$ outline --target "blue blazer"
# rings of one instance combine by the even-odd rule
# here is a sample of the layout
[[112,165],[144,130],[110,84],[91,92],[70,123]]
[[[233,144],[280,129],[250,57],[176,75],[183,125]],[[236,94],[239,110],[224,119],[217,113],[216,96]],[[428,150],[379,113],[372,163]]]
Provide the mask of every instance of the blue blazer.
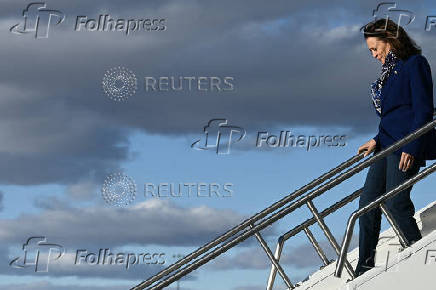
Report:
[[[389,146],[421,127],[433,120],[434,103],[433,102],[433,85],[430,67],[425,57],[419,54],[410,56],[407,60],[399,60],[391,72],[381,92],[381,113],[378,133],[373,139],[377,142],[376,151]],[[394,151],[394,154],[400,155],[403,152],[410,153],[421,166],[425,166],[425,160],[431,160],[436,159],[436,130],[432,129],[431,131],[414,140]]]

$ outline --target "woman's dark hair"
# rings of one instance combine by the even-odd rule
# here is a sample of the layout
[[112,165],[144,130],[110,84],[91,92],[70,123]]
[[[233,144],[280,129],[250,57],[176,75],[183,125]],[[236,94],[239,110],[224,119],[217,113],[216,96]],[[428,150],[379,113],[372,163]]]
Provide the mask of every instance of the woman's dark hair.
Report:
[[393,51],[400,59],[404,60],[408,59],[411,55],[420,54],[422,53],[422,49],[418,46],[414,40],[410,38],[404,29],[393,21],[389,19],[378,19],[380,20],[373,21],[361,27],[360,30],[363,31],[365,39],[369,37],[376,37],[380,40],[387,42],[391,45]]

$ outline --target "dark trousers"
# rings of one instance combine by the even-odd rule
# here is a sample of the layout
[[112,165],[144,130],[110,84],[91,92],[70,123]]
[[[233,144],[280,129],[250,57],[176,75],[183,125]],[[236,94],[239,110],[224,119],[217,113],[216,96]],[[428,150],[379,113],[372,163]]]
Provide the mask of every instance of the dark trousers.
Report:
[[[405,172],[401,171],[399,168],[400,155],[391,154],[377,161],[370,166],[359,202],[359,209],[373,201],[378,197],[394,188],[417,173],[420,167],[418,160]],[[359,217],[359,260],[355,272],[359,275],[375,266],[375,251],[379,237],[381,221],[381,209],[377,207]],[[416,222],[413,216],[415,212],[415,208],[410,198],[411,186],[385,202],[387,209],[393,216],[399,227],[403,232],[407,240],[411,243],[418,240],[422,237]]]

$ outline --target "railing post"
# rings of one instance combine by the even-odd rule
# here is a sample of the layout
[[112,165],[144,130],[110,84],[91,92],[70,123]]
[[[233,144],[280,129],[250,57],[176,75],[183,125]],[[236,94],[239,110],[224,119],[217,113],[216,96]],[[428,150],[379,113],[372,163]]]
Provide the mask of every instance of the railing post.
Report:
[[323,262],[325,266],[329,264],[330,262],[320,246],[316,240],[312,233],[308,227],[306,227],[305,226],[304,231],[309,240],[312,244],[319,256]]
[[[433,121],[418,129],[371,157],[315,189],[303,197],[302,195],[306,192],[321,184],[326,180],[349,167],[354,163],[363,158],[363,153],[354,156],[328,172],[285,197],[258,213],[242,222],[214,240],[204,245],[188,255],[146,280],[131,288],[133,290],[141,290],[150,286],[152,290],[157,290],[169,285],[178,279],[188,274],[211,260],[222,254],[239,243],[287,215],[307,202],[320,195],[361,171],[369,165],[393,152],[402,146],[418,138],[436,126],[436,120]],[[342,247],[338,263],[342,258],[342,263],[339,267],[341,271],[344,263],[349,261],[343,260],[343,249]],[[429,171],[425,170],[425,175],[429,174],[436,170],[434,163]],[[298,197],[301,197],[297,200],[288,205],[286,205]],[[340,277],[337,267],[335,276]],[[252,224],[256,222],[258,222],[254,228]],[[249,225],[252,228],[246,230]]]
[[[284,206],[288,203],[301,196],[306,192],[314,188],[335,175],[349,167],[363,158],[363,152],[350,158],[346,161],[303,186],[262,211],[249,218],[225,233],[214,240],[204,245],[193,252],[144,281],[130,289],[133,290],[142,290],[156,282],[160,285],[164,283],[161,282],[169,282],[172,278],[174,274],[170,274],[176,271],[178,269],[201,256],[202,254],[206,253],[221,243],[223,243],[228,239],[242,231],[252,223],[256,222]],[[168,275],[170,275],[170,277],[163,278]],[[160,279],[164,280],[159,282],[158,282]]]
[[[267,244],[262,237],[259,232],[256,232],[255,235],[261,246],[264,250],[274,266],[276,267],[280,275],[283,279],[286,285],[291,289],[295,288],[294,287],[292,283],[286,274],[277,260],[276,260]],[[253,225],[250,224],[250,227],[253,228]]]
[[[331,245],[332,245],[335,251],[338,256],[340,255],[340,249],[338,244],[336,240],[320,215],[318,211],[311,200],[307,200],[307,205],[316,219],[322,231],[323,231]],[[355,278],[355,274],[353,269],[350,263],[346,260],[345,261],[345,266],[349,274],[352,278]]]
[[[272,262],[270,273],[267,284],[267,290],[272,290],[274,283],[277,271],[277,268],[275,267],[273,263]],[[277,261],[279,261],[281,256],[282,251],[285,240],[284,240],[283,236],[280,236],[278,240],[274,256]]]
[[[341,277],[342,270],[345,262],[347,253],[353,230],[356,219],[370,210],[378,206],[385,201],[393,197],[404,189],[408,188],[419,181],[436,171],[436,162],[430,166],[421,171],[386,193],[365,206],[355,211],[350,217],[348,221],[347,226],[341,248],[340,254],[337,262],[334,277]],[[386,213],[390,214],[386,209]],[[397,233],[401,234],[401,230]]]
[[384,203],[380,203],[380,207],[382,212],[383,212],[399,239],[400,245],[404,248],[408,247],[410,245],[408,240],[406,239],[404,234],[400,228],[392,215],[386,207]]

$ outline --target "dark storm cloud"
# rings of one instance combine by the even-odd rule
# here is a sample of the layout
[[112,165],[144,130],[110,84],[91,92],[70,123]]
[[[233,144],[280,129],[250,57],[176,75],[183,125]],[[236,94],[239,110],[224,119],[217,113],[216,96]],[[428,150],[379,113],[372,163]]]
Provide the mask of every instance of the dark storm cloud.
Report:
[[[368,95],[370,82],[377,77],[379,65],[371,58],[358,28],[369,21],[378,2],[371,1],[359,4],[342,1],[327,2],[313,1],[303,2],[279,1],[272,5],[259,0],[248,3],[229,1],[131,1],[128,6],[120,2],[95,1],[79,2],[63,1],[47,2],[50,7],[63,11],[67,16],[66,21],[51,30],[49,38],[36,40],[30,35],[14,35],[4,28],[0,33],[3,45],[0,49],[0,57],[6,60],[0,67],[0,123],[1,149],[0,182],[6,184],[76,183],[84,179],[100,180],[129,156],[128,136],[135,130],[156,134],[197,134],[210,118],[225,118],[248,130],[280,126],[347,127],[356,135],[375,131],[377,120]],[[130,36],[115,32],[73,32],[74,17],[78,15],[94,16],[108,12],[114,17],[137,18],[145,15],[167,18],[167,30],[160,32],[138,32]],[[144,76],[234,76],[235,91],[230,92],[145,92],[142,86]],[[133,70],[138,77],[138,92],[125,104],[114,103],[104,95],[100,86],[105,70],[120,65]],[[3,26],[7,28],[21,21],[21,13],[25,6],[24,2],[7,1],[2,3]],[[433,34],[422,31],[422,25],[418,20],[409,26],[426,44]],[[424,51],[429,58],[435,54],[435,48],[426,46]],[[402,3],[405,7],[413,11],[414,5]]]

